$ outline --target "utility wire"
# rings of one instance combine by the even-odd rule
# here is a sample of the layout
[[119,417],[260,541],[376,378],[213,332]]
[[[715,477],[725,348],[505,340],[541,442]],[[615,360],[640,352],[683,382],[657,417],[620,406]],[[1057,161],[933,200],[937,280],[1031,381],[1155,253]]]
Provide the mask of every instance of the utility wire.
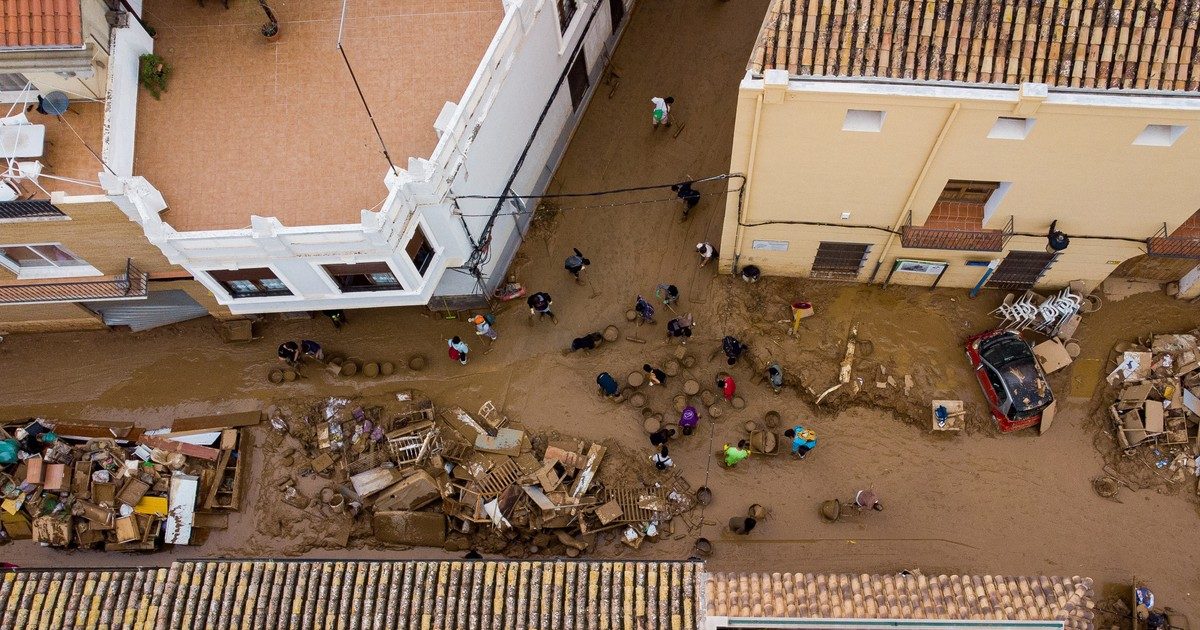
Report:
[[[368,105],[367,101],[343,47],[342,40],[346,14],[346,0],[343,3],[336,46],[348,70],[358,94],[379,141],[384,156],[393,175],[398,175],[397,169],[391,158],[379,128]],[[264,9],[271,13],[264,3]]]
[[[561,207],[557,208],[559,211],[612,208],[628,206],[675,202],[679,202],[679,196],[674,197],[611,203]],[[496,216],[522,216],[536,213],[535,208],[523,211],[507,212],[500,213]],[[485,217],[492,216],[492,213],[461,213],[457,216],[468,217]],[[712,196],[725,195],[732,191],[720,191],[722,192],[702,193],[701,196]]]

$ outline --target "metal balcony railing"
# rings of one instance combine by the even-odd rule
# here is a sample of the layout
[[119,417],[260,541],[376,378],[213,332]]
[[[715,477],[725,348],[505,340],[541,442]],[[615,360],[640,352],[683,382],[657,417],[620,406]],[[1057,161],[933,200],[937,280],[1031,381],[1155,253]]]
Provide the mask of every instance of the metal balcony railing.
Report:
[[1147,248],[1147,254],[1151,256],[1190,259],[1200,259],[1200,238],[1170,236],[1166,222],[1162,227],[1153,235],[1146,240]]
[[148,290],[147,274],[133,265],[131,259],[127,259],[126,271],[123,275],[81,280],[74,279],[52,280],[35,283],[19,282],[0,284],[0,304],[39,303],[92,301],[145,297]]
[[1010,216],[1003,230],[987,229],[970,230],[966,229],[934,228],[912,225],[912,215],[911,210],[901,228],[901,243],[904,248],[992,252],[1002,251],[1013,231],[1013,217]]

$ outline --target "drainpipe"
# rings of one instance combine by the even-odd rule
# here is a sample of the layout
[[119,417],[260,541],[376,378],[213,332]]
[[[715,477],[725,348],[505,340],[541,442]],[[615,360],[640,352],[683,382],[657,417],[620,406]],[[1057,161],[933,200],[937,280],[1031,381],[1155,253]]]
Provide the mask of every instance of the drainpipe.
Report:
[[915,198],[927,175],[949,130],[961,107],[961,102],[955,102],[953,107],[942,127],[927,157],[923,166],[916,179],[879,256],[868,282],[873,282],[895,239],[897,234],[900,230],[907,214],[911,208]]
[[773,103],[783,102],[791,76],[786,70],[778,70],[772,69],[764,72],[763,87],[756,97],[755,111],[751,135],[751,144],[745,172],[745,178],[742,197],[739,203],[737,226],[735,232],[732,272],[736,274],[742,246],[742,240],[744,229],[743,209],[748,209],[752,182],[754,175],[763,104],[768,99]]

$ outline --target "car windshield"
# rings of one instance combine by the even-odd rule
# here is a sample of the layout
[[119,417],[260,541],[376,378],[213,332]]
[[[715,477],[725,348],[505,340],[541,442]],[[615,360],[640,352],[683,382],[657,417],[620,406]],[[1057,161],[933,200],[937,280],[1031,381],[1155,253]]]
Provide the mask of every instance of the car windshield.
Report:
[[1032,360],[1032,354],[1027,343],[1015,335],[1005,334],[996,338],[990,339],[981,344],[980,353],[985,362],[1000,370],[1013,363]]

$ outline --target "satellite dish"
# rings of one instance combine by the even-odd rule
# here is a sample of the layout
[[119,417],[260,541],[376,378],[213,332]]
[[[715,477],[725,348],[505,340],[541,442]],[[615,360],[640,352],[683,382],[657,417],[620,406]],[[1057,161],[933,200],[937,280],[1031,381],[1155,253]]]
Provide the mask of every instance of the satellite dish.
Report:
[[70,104],[68,96],[60,91],[51,91],[43,96],[39,94],[37,110],[41,113],[46,115],[59,116],[67,112]]

